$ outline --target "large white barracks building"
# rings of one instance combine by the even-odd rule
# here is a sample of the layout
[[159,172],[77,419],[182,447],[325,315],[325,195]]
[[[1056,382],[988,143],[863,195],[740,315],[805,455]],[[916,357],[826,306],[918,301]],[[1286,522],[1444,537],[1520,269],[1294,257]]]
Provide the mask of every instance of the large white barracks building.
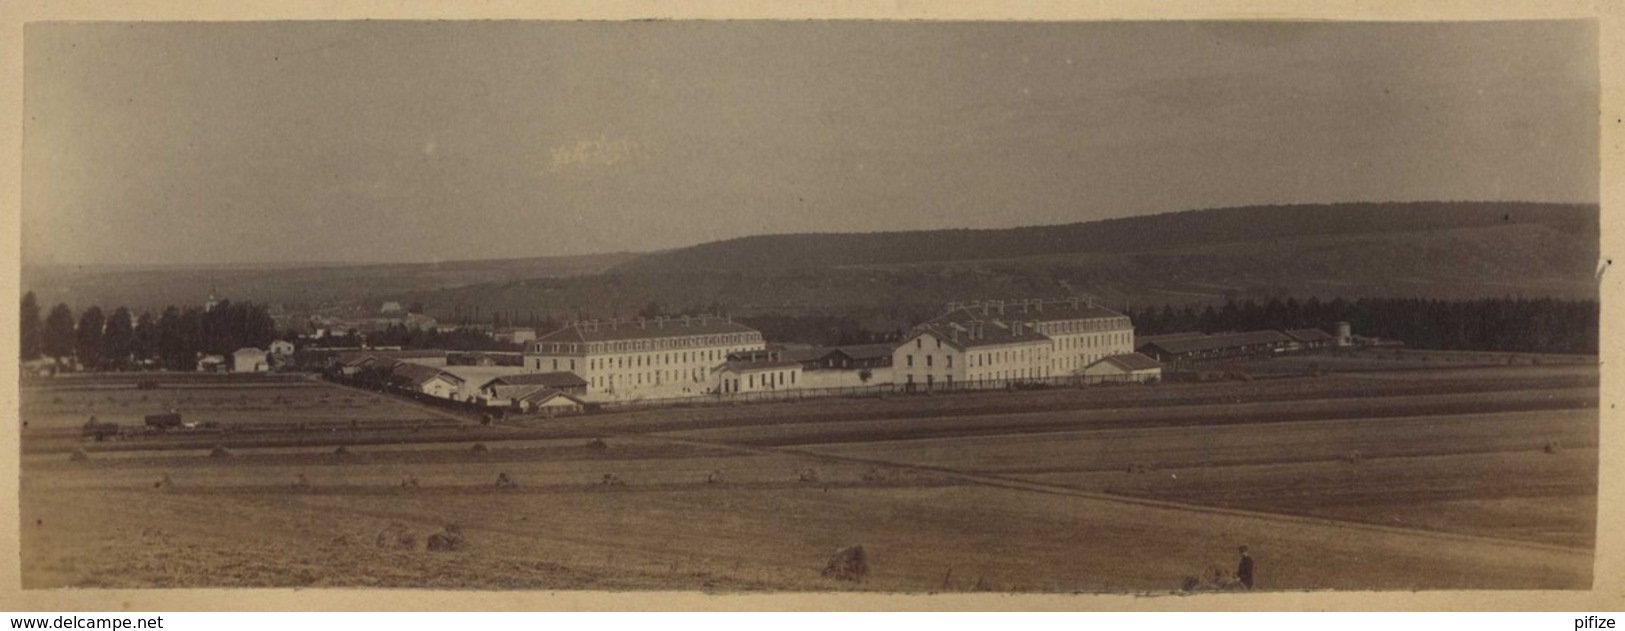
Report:
[[[915,327],[890,350],[890,364],[885,366],[886,347],[876,349],[881,359],[843,372],[800,357],[829,355],[831,349],[769,350],[760,332],[721,316],[691,316],[577,321],[528,343],[523,359],[525,371],[539,373],[570,372],[587,383],[583,398],[605,402],[813,388],[880,386],[889,383],[912,390],[980,388],[1066,377],[1086,376],[1086,369],[1107,359],[1134,354],[1134,330],[1128,317],[1083,298],[951,303],[943,314]],[[828,376],[836,372],[853,378],[835,384]],[[1136,377],[1144,370],[1129,370]]]
[[1085,368],[1105,358],[1134,353],[1133,327],[1128,317],[1082,298],[1066,299],[973,302],[949,304],[945,313],[914,328],[893,352],[893,382],[916,389],[951,388],[972,383],[1008,383],[1080,375]]
[[535,372],[569,371],[587,381],[586,397],[603,399],[660,398],[702,395],[716,387],[715,369],[728,361],[728,354],[766,349],[762,333],[722,316],[679,316],[620,320],[590,320],[574,322],[529,344],[523,358],[526,369]]

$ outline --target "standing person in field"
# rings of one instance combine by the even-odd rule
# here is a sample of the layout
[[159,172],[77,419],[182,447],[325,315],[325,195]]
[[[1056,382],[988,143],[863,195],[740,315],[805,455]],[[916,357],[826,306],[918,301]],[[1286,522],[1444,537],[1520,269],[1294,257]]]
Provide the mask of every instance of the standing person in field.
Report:
[[1247,590],[1251,590],[1254,586],[1254,561],[1250,555],[1248,546],[1243,545],[1238,548],[1240,559],[1236,574],[1237,578],[1240,582]]

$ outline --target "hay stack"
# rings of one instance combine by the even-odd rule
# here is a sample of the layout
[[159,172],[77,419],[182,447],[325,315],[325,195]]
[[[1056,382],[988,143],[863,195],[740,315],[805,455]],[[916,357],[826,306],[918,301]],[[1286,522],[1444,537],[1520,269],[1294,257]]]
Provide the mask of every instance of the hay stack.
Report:
[[799,482],[806,483],[814,483],[818,481],[818,475],[816,470],[810,467],[804,469],[799,472],[798,477]]
[[504,472],[500,472],[496,481],[496,486],[499,488],[516,488],[518,485],[515,478]]
[[90,460],[89,454],[82,448],[76,448],[70,455],[70,461],[83,462]]
[[705,481],[706,484],[719,484],[723,482],[721,470],[715,470],[707,474]]
[[482,443],[476,443],[470,447],[470,452],[476,454],[485,454],[489,452],[489,448]]
[[1363,454],[1360,450],[1353,450],[1344,455],[1344,461],[1350,464],[1358,465],[1362,463],[1365,458]]
[[595,438],[586,442],[586,448],[593,451],[601,451],[605,450],[609,447],[606,442],[599,438]]
[[614,474],[604,474],[599,484],[607,486],[624,486],[625,483]]
[[154,483],[154,489],[165,490],[172,488],[173,483],[170,477],[166,472]]
[[1543,452],[1549,454],[1556,454],[1562,452],[1562,447],[1559,441],[1555,440],[1548,440],[1543,447]]
[[449,524],[444,527],[443,532],[435,533],[428,538],[426,544],[429,551],[454,551],[463,548],[466,541],[457,524]]
[[334,450],[333,455],[343,457],[352,455],[352,452],[345,446],[341,445]]
[[397,522],[391,524],[380,531],[376,538],[376,546],[380,548],[403,549],[415,549],[417,542],[416,535],[409,530],[405,525]]
[[1214,565],[1198,575],[1190,575],[1184,578],[1181,585],[1181,590],[1185,592],[1201,592],[1232,591],[1243,589],[1241,582],[1230,569],[1219,565]]
[[296,479],[293,484],[293,489],[297,491],[302,491],[310,489],[311,485],[309,481],[303,473],[296,475]]
[[212,458],[234,458],[236,454],[222,445],[215,445],[208,454]]
[[417,478],[414,474],[409,474],[404,478],[402,480],[400,486],[403,488],[416,488],[420,485]]
[[831,557],[822,573],[822,577],[855,582],[861,581],[869,571],[865,549],[860,544],[840,549]]

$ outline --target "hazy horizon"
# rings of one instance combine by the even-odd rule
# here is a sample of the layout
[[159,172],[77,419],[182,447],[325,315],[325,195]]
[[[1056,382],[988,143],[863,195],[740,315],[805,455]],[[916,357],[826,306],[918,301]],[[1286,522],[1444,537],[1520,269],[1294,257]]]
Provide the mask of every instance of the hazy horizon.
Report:
[[[67,262],[33,263],[24,261],[23,267],[37,269],[75,267],[85,271],[97,268],[156,271],[175,269],[281,269],[335,267],[377,267],[403,265],[446,265],[532,259],[568,259],[630,255],[643,256],[678,250],[710,243],[759,237],[864,234],[879,234],[941,230],[995,230],[1054,227],[1107,220],[1103,219],[1063,224],[1030,224],[991,228],[945,227],[895,231],[837,231],[789,233],[785,232],[766,232],[705,241],[652,250],[626,250],[615,252],[591,252],[563,255],[512,256],[459,259],[380,261],[254,261],[207,263],[132,262],[128,263],[83,263]],[[1484,204],[1548,203],[1599,206],[1589,202],[1531,202],[1527,200],[1426,200],[1447,203]],[[1133,216],[1149,217],[1155,215],[1227,210],[1224,207],[1174,210]],[[1347,202],[1333,202],[1313,205],[1343,205],[1405,203],[1412,202],[1358,200]],[[1273,206],[1297,206],[1306,204],[1282,203]]]
[[24,265],[318,266],[470,261],[655,251],[760,234],[1006,228],[1247,205],[1468,200],[1598,204],[1596,24],[1565,22],[1425,23],[372,22],[30,24],[25,31]]

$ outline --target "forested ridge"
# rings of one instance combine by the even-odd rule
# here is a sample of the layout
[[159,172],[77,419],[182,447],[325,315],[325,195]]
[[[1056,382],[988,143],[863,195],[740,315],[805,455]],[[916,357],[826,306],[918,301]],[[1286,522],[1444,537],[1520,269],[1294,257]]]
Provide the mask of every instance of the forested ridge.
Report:
[[1212,243],[1258,242],[1318,235],[1385,234],[1518,224],[1539,224],[1577,235],[1596,234],[1597,207],[1585,205],[1502,202],[1411,202],[1256,206],[1187,211],[1068,224],[996,229],[961,229],[894,232],[760,235],[712,242],[666,252],[646,255],[618,265],[616,271],[651,273],[685,270],[805,269],[842,266],[976,260],[1079,253],[1133,252]]
[[1229,300],[1220,308],[1163,307],[1128,310],[1139,336],[1191,331],[1206,332],[1318,328],[1331,333],[1336,322],[1349,322],[1358,335],[1403,341],[1407,346],[1426,349],[1597,354],[1599,307],[1596,301],[1576,300],[1499,298],[1461,301],[1367,298],[1352,301],[1308,299],[1302,302],[1292,299],[1263,302]]

